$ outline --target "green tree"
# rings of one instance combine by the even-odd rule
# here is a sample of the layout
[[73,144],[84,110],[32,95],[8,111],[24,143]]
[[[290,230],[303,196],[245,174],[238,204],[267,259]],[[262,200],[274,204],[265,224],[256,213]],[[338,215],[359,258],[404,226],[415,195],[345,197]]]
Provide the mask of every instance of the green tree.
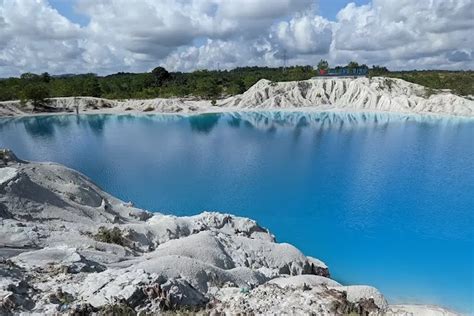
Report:
[[242,79],[239,79],[231,82],[227,91],[228,93],[232,95],[241,94],[245,92],[246,90],[245,84]]
[[171,76],[167,70],[165,68],[161,67],[157,67],[152,70],[152,74],[154,77],[155,85],[158,86],[162,86],[164,82],[168,80]]
[[46,83],[49,83],[51,81],[51,77],[49,73],[47,72],[45,72],[41,74],[41,80]]
[[218,83],[216,79],[212,78],[208,78],[204,77],[197,82],[196,89],[196,94],[207,99],[211,99],[213,100],[218,97],[222,90],[221,86]]
[[317,67],[318,70],[327,70],[329,69],[329,65],[327,61],[322,59],[321,59],[318,64]]
[[41,77],[36,74],[32,73],[27,72],[29,73],[25,73],[21,74],[20,79],[30,81],[35,80],[40,78]]
[[102,93],[100,84],[96,76],[89,76],[89,77],[85,79],[84,85],[84,89],[83,94],[87,96],[98,97],[100,97]]
[[28,84],[23,88],[21,101],[26,104],[26,101],[30,101],[34,107],[41,106],[46,104],[46,99],[50,96],[50,92],[48,86],[44,83],[39,83],[33,82]]
[[371,69],[369,71],[369,75],[371,76],[375,76],[384,75],[390,72],[389,71],[386,67],[385,67],[373,65]]
[[350,61],[347,66],[350,70],[351,69],[358,68],[359,66],[359,64],[358,63],[354,61]]

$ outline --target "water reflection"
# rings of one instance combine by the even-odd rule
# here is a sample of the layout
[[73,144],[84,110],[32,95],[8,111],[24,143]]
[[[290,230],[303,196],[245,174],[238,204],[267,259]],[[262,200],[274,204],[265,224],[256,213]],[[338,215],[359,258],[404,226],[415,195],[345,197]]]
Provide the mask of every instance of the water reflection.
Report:
[[221,116],[222,115],[216,114],[201,114],[203,115],[191,116],[188,119],[191,129],[200,133],[209,134],[217,125]]
[[80,124],[84,124],[88,126],[94,134],[98,135],[102,135],[104,131],[105,126],[110,119],[114,118],[114,116],[110,115],[90,115],[85,116],[83,115],[81,116],[77,116],[77,122]]
[[231,117],[227,120],[228,125],[231,127],[235,128],[239,128],[240,126],[241,120],[236,117],[233,116]]
[[[0,119],[0,147],[11,147],[22,159],[59,162],[85,173],[107,191],[142,208],[189,216],[205,209],[218,210],[255,218],[274,232],[279,240],[293,243],[308,254],[326,260],[336,276],[353,283],[363,282],[379,286],[388,294],[399,295],[398,286],[403,289],[402,293],[414,297],[429,290],[453,306],[468,305],[473,283],[465,278],[472,270],[473,183],[474,121],[455,118],[429,117],[362,113],[320,112],[309,113],[267,111],[196,115],[74,115]],[[448,274],[439,274],[439,267],[457,266]]]
[[8,128],[10,125],[15,124],[15,122],[18,120],[15,118],[5,117],[7,118],[0,118],[0,133],[4,128]]
[[101,115],[67,115],[37,116],[17,118],[0,118],[0,131],[14,124],[22,124],[27,132],[34,137],[52,138],[60,130],[68,129],[71,123],[81,126],[85,124],[95,135],[101,135],[109,122],[114,121],[125,123],[140,120],[151,124],[158,123],[170,123],[187,120],[191,129],[199,133],[208,134],[212,132],[221,119],[229,126],[233,128],[241,128],[266,130],[269,134],[273,134],[280,128],[294,128],[294,133],[296,140],[303,129],[308,128],[316,129],[346,131],[358,127],[364,127],[371,125],[381,127],[393,123],[416,122],[422,124],[441,126],[450,126],[454,128],[459,123],[468,121],[473,119],[458,117],[423,116],[396,114],[374,113],[322,112],[307,113],[297,112],[261,111],[257,112],[237,112],[204,114],[188,116],[180,115],[157,114],[145,115],[111,115],[107,114]]
[[66,128],[70,125],[71,121],[70,119],[66,119],[61,116],[40,116],[36,117],[26,117],[21,119],[20,121],[23,125],[25,129],[31,136],[35,137],[46,138],[46,139],[54,137],[56,129]]
[[[261,129],[269,129],[273,130],[280,127],[291,128],[297,128],[314,127],[326,129],[348,130],[358,126],[364,127],[370,124],[380,126],[392,123],[417,122],[417,123],[430,124],[454,125],[461,122],[472,121],[472,118],[456,117],[450,117],[431,115],[424,116],[387,113],[368,113],[362,112],[358,113],[342,112],[315,112],[311,113],[286,111],[282,112],[274,111],[261,111],[257,112],[234,112],[220,114],[229,126],[238,128],[243,125],[254,128]],[[194,116],[198,121],[201,116]]]

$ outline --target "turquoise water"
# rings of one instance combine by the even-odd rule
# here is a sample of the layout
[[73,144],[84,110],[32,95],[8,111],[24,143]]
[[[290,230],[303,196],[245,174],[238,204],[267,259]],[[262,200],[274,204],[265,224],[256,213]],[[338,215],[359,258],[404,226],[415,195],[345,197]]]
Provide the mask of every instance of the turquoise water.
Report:
[[0,147],[10,147],[23,159],[59,162],[84,173],[106,190],[126,201],[133,201],[138,207],[179,215],[194,214],[204,210],[217,210],[253,218],[272,231],[280,242],[290,242],[309,255],[322,259],[329,265],[333,278],[347,284],[368,284],[376,286],[393,302],[440,304],[462,312],[472,313],[474,298],[474,121],[462,120],[407,118],[396,116],[362,114],[354,115],[324,113],[316,114],[269,112],[270,113],[212,114],[189,117],[159,115],[151,116],[50,116],[0,120]]

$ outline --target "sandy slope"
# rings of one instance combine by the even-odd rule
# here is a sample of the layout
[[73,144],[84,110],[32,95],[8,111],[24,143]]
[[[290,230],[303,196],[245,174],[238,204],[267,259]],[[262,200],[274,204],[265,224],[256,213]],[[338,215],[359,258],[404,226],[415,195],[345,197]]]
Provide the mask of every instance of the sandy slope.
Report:
[[[378,290],[369,286],[344,286],[330,279],[328,267],[319,260],[306,256],[292,245],[276,242],[272,234],[252,220],[219,213],[207,212],[191,217],[178,217],[140,210],[104,192],[83,175],[58,164],[23,162],[10,151],[0,149],[0,257],[0,314],[31,312],[41,314],[108,311],[158,312],[186,308],[201,312],[254,313],[258,314],[287,313],[327,315],[357,313],[404,315],[406,311],[436,315],[452,315],[449,311],[437,307],[421,306],[390,306]],[[98,238],[97,233],[105,228],[119,232],[115,240]]]
[[38,113],[74,112],[75,106],[79,107],[81,113],[186,113],[221,112],[247,110],[276,109],[299,109],[325,111],[329,110],[348,111],[383,112],[452,115],[474,117],[474,101],[447,92],[439,91],[433,94],[422,86],[399,79],[380,77],[372,78],[321,78],[295,82],[283,82],[275,83],[262,79],[243,94],[217,101],[217,106],[211,106],[210,101],[185,99],[112,100],[86,97],[72,98],[52,98],[47,108],[35,109],[30,105],[22,107],[18,101],[0,102],[0,116],[17,116]]

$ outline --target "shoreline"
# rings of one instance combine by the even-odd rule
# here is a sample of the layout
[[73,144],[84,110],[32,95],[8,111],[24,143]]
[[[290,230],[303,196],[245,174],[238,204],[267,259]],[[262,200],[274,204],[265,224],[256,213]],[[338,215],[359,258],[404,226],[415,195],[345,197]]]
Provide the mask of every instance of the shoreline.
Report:
[[258,108],[233,108],[229,107],[223,108],[215,108],[204,109],[199,111],[183,112],[146,112],[134,110],[129,110],[103,109],[84,111],[77,113],[69,111],[28,113],[26,112],[16,115],[0,115],[0,119],[16,119],[30,117],[53,116],[74,116],[105,115],[128,116],[152,116],[156,115],[189,117],[207,114],[251,113],[306,113],[311,114],[326,113],[330,113],[352,115],[350,114],[358,115],[362,114],[375,115],[382,115],[421,119],[426,118],[445,120],[474,121],[474,116],[456,115],[443,113],[423,112],[413,113],[415,112],[402,112],[362,109],[347,109],[333,108],[305,107],[283,108],[270,108],[266,109]]

